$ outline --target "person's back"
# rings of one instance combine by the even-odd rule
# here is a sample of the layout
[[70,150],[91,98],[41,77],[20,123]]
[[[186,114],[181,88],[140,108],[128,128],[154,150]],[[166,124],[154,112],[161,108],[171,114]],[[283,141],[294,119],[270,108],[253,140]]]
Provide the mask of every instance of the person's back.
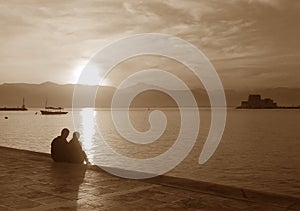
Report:
[[78,132],[74,132],[73,135],[73,137],[68,144],[69,158],[69,162],[74,163],[83,164],[84,161],[88,162],[86,155],[81,146],[78,139],[80,135]]
[[59,136],[54,139],[51,144],[51,156],[54,161],[59,162],[66,162],[68,161],[67,157],[68,151],[68,143],[66,139],[69,133],[69,130],[66,128],[64,128],[61,132],[61,136]]

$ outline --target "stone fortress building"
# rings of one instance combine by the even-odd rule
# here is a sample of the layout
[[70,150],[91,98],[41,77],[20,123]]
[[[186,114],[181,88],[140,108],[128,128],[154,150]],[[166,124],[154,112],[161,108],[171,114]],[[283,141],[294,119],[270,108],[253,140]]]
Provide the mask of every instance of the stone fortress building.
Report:
[[276,102],[269,98],[261,99],[261,96],[259,95],[249,95],[248,100],[249,101],[242,101],[240,106],[237,108],[250,108],[254,109],[267,108],[276,108],[278,107]]

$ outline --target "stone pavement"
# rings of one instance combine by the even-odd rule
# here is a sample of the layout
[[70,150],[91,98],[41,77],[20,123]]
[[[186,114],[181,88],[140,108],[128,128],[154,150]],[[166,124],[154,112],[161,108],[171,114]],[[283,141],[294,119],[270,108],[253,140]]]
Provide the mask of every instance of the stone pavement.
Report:
[[0,147],[0,156],[1,160],[0,167],[0,210],[231,210],[300,210],[300,198],[281,196],[225,186],[164,176],[146,180],[132,180],[115,177],[105,172],[94,166],[87,167],[83,165],[65,164],[53,163],[49,155],[45,154]]

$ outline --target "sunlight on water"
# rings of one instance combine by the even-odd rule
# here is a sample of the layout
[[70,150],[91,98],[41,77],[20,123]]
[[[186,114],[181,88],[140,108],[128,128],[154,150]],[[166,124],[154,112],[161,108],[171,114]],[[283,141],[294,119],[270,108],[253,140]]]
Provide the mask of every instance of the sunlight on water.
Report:
[[81,138],[83,147],[87,154],[88,158],[92,161],[94,157],[94,152],[93,154],[92,149],[95,145],[95,142],[94,137],[96,132],[95,127],[95,123],[94,119],[96,115],[96,113],[93,108],[85,108],[80,111],[81,122],[81,126],[80,130],[81,134]]

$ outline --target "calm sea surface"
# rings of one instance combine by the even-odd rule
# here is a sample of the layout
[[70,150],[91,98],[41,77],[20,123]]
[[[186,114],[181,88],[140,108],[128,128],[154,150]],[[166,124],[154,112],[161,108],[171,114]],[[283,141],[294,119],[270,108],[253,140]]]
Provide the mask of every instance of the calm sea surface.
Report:
[[[226,128],[220,145],[215,153],[209,161],[203,165],[198,165],[198,159],[209,130],[210,122],[210,109],[200,109],[201,122],[199,135],[196,144],[191,152],[183,162],[167,174],[197,180],[212,182],[272,192],[300,196],[300,110],[242,110],[228,109]],[[156,141],[148,145],[137,145],[125,140],[118,134],[113,126],[109,110],[101,109],[84,109],[75,111],[72,115],[71,110],[67,115],[57,116],[43,116],[35,113],[40,109],[33,109],[27,112],[0,112],[0,145],[9,147],[49,153],[51,140],[57,136],[62,128],[67,127],[73,132],[74,131],[73,114],[79,122],[79,126],[77,129],[82,135],[81,139],[83,146],[92,162],[104,161],[105,165],[110,166],[112,162],[110,156],[99,152],[99,140],[104,138],[115,151],[126,156],[140,159],[153,157],[165,152],[171,147],[179,132],[180,124],[180,115],[177,109],[163,109],[168,119],[168,125],[163,135]],[[135,109],[130,112],[132,124],[138,131],[145,131],[149,129],[148,115],[150,111],[143,109]],[[89,122],[94,118],[97,124]]]

